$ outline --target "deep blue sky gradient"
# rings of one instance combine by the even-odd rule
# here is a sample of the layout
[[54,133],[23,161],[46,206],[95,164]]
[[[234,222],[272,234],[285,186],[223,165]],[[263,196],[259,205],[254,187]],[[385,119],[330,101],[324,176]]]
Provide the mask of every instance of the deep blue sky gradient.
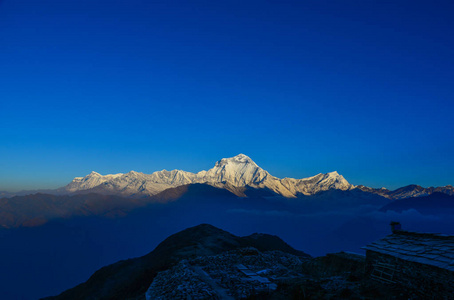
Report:
[[299,178],[336,170],[353,184],[393,188],[413,183],[428,186],[454,185],[454,37],[454,1],[190,1],[2,0],[0,8],[0,190],[59,187],[94,170],[104,174],[134,170],[149,173],[163,169],[182,169],[195,172],[212,167],[217,159],[245,153],[274,176]]

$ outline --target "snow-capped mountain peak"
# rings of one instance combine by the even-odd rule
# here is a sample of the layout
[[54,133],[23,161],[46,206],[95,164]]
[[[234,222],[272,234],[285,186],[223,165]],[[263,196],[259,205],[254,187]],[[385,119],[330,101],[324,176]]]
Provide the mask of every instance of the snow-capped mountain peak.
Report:
[[249,157],[243,154],[239,154],[235,156],[230,158],[225,158],[221,160],[238,163],[250,163],[255,164],[255,162]]
[[198,178],[199,181],[223,183],[228,183],[236,187],[250,185],[258,184],[264,180],[269,174],[269,173],[260,168],[254,161],[244,154],[240,154],[230,158],[224,158],[217,162],[214,167],[205,173],[202,178]]
[[258,167],[256,163],[250,158],[247,156],[243,154],[239,154],[235,156],[228,158],[224,158],[216,162],[215,167],[221,167],[227,165],[239,165],[250,164],[256,167]]
[[328,190],[332,188],[345,190],[346,189],[354,188],[345,178],[336,171],[334,171],[328,173],[321,177],[320,181],[318,182],[320,186],[321,185],[328,187]]

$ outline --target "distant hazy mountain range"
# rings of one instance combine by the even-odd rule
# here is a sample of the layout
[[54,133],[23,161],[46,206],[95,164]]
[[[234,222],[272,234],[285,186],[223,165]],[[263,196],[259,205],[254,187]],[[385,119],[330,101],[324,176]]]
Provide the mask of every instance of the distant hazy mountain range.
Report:
[[[57,194],[70,194],[93,193],[137,198],[141,198],[155,195],[167,189],[194,183],[202,183],[217,187],[226,189],[239,196],[245,196],[244,191],[249,188],[265,189],[279,196],[294,198],[300,195],[313,195],[319,192],[333,189],[345,191],[355,189],[359,189],[365,192],[379,195],[389,199],[402,199],[410,197],[426,196],[438,192],[454,196],[454,187],[450,185],[443,187],[432,187],[426,188],[416,185],[411,185],[392,191],[384,188],[378,189],[370,188],[362,185],[356,186],[352,185],[341,175],[335,171],[325,174],[321,173],[311,177],[302,179],[286,178],[281,179],[273,176],[268,172],[260,167],[250,158],[243,154],[228,158],[224,158],[217,162],[211,170],[193,173],[180,170],[174,170],[170,171],[164,170],[148,174],[132,171],[125,173],[102,175],[94,171],[84,177],[76,177],[67,186],[54,190],[41,190],[40,193]],[[0,197],[10,197],[16,195],[25,195],[35,193],[39,191],[25,191],[15,194],[0,192]]]
[[385,188],[377,189],[366,187],[362,185],[355,187],[363,191],[380,195],[389,199],[397,200],[398,199],[403,199],[411,197],[421,197],[430,195],[434,193],[441,193],[449,195],[454,195],[454,186],[449,185],[442,187],[433,187],[425,188],[418,185],[410,185],[399,188],[395,190],[391,191]]

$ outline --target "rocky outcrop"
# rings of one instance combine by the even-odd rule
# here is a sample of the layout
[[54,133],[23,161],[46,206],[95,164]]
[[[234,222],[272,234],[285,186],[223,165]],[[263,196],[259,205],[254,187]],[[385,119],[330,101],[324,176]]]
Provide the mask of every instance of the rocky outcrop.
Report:
[[249,247],[230,251],[214,256],[202,256],[189,260],[184,260],[170,270],[158,274],[149,288],[146,294],[147,299],[199,299],[245,299],[261,292],[266,292],[277,288],[276,282],[284,278],[298,278],[304,276],[301,272],[303,262],[309,258],[300,257],[279,251],[271,251],[261,252],[254,248]]
[[[162,242],[151,252],[144,256],[115,263],[102,268],[94,273],[87,281],[54,297],[50,297],[45,299],[62,299],[66,300],[77,299],[130,299],[143,298],[158,273],[170,269],[181,261],[186,259],[201,258],[208,256],[214,257],[224,252],[247,247],[253,247],[259,250],[281,250],[290,249],[292,253],[300,256],[304,259],[310,257],[305,253],[292,248],[279,238],[262,234],[251,238],[239,237],[208,224],[202,224],[197,226],[189,228],[170,236]],[[189,280],[179,289],[188,291],[192,290],[199,295],[205,290],[211,291],[203,285],[199,285],[200,279],[184,266],[180,265],[175,272]],[[169,281],[170,285],[175,286],[177,282]],[[162,273],[166,276],[171,273]],[[266,242],[261,240],[266,237]],[[272,246],[270,240],[274,241]]]

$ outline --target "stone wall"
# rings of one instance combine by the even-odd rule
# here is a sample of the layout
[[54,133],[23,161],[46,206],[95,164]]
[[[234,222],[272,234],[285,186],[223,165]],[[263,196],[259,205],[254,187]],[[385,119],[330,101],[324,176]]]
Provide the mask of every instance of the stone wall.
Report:
[[404,260],[388,255],[368,250],[366,253],[366,275],[371,276],[375,266],[378,263],[390,265],[395,270],[391,280],[405,287],[412,290],[415,294],[425,299],[454,299],[454,272],[443,269],[437,267]]

